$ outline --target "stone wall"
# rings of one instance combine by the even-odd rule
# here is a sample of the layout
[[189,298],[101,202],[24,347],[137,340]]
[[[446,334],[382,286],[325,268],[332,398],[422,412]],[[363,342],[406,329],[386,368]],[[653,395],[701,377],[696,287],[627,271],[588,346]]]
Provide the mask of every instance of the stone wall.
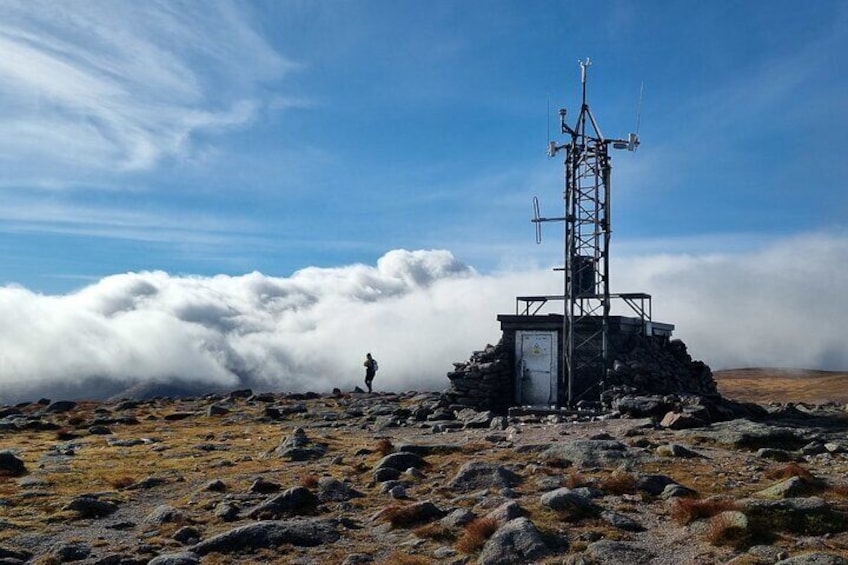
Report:
[[619,334],[611,337],[613,363],[607,374],[605,390],[620,388],[629,388],[644,394],[680,394],[713,395],[718,394],[711,370],[704,362],[693,360],[689,354],[685,343],[678,339],[670,340],[666,338]]

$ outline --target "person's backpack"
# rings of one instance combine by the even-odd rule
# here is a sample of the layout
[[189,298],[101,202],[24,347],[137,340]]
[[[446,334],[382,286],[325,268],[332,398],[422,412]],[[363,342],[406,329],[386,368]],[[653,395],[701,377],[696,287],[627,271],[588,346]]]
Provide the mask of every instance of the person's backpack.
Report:
[[375,373],[378,369],[378,363],[376,359],[372,359],[372,368]]

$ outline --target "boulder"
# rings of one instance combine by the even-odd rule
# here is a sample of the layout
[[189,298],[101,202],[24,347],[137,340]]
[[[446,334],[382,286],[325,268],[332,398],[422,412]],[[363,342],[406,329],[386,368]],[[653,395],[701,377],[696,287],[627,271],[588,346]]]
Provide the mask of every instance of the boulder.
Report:
[[778,500],[761,500],[749,499],[743,502],[743,511],[751,520],[753,527],[767,531],[782,531],[812,535],[819,535],[842,532],[848,530],[848,516],[843,512],[836,509],[824,500],[818,497],[790,498]]
[[323,477],[319,479],[317,498],[321,502],[341,502],[356,498],[363,497],[364,494],[354,489],[348,484],[338,479],[330,477]]
[[814,490],[807,480],[796,476],[792,476],[754,494],[759,498],[775,499],[781,499],[792,498],[805,495]]
[[156,557],[149,561],[147,565],[199,565],[200,561],[199,557],[196,553],[190,552],[181,552],[179,553],[173,553],[163,554]]
[[296,428],[290,436],[284,439],[280,446],[276,449],[276,453],[281,457],[294,461],[307,461],[321,458],[326,453],[327,449],[326,445],[316,443],[310,440],[303,428]]
[[2,451],[0,454],[0,476],[8,476],[17,477],[26,474],[27,472],[24,462],[11,452],[7,451]]
[[693,458],[699,458],[704,456],[683,446],[678,444],[668,444],[659,446],[656,449],[656,454],[661,457]]
[[623,514],[613,511],[605,510],[600,513],[600,518],[612,526],[625,531],[636,532],[641,532],[647,530],[644,526],[638,522]]
[[793,557],[776,562],[775,565],[848,565],[848,558],[841,556],[832,554],[816,552],[806,554]]
[[96,495],[84,494],[74,498],[61,509],[64,511],[69,511],[76,512],[79,518],[101,518],[109,515],[117,511],[118,506],[110,501],[100,500]]
[[702,427],[708,424],[702,419],[690,414],[683,412],[675,412],[671,411],[665,414],[659,426],[674,430],[686,429]]
[[539,560],[547,556],[550,552],[539,531],[529,519],[521,517],[508,522],[497,530],[486,542],[479,557],[478,564],[483,565],[521,565]]
[[170,505],[163,504],[158,506],[149,514],[143,519],[143,523],[159,526],[166,523],[183,522],[186,520],[185,514]]
[[376,465],[375,469],[389,468],[404,471],[411,467],[416,468],[425,467],[427,464],[423,458],[413,453],[400,451],[385,456]]
[[278,519],[285,516],[290,516],[307,514],[313,511],[318,503],[318,498],[308,489],[304,487],[298,486],[289,489],[256,506],[247,512],[247,516],[251,518],[267,519],[271,518]]
[[77,406],[76,402],[70,401],[57,401],[50,404],[45,408],[45,412],[50,413],[59,413],[66,412],[72,410]]
[[639,454],[630,449],[624,444],[615,440],[581,440],[564,441],[555,443],[543,451],[541,455],[543,460],[562,460],[567,461],[578,467],[615,467],[626,461],[634,462],[640,458]]
[[514,519],[521,517],[526,516],[527,512],[515,501],[508,501],[488,513],[485,517],[496,520],[501,526]]
[[215,552],[223,554],[230,554],[250,550],[271,549],[286,543],[298,546],[315,546],[332,543],[340,538],[336,521],[319,519],[310,520],[304,519],[262,521],[239,527],[215,536],[191,547],[191,551],[201,556]]
[[567,513],[570,517],[575,518],[586,516],[597,515],[602,509],[589,498],[573,491],[572,489],[563,487],[543,494],[540,498],[541,504],[556,511]]
[[504,466],[486,462],[470,461],[465,464],[448,484],[449,488],[456,491],[465,492],[488,488],[499,489],[518,486],[522,480],[518,474]]

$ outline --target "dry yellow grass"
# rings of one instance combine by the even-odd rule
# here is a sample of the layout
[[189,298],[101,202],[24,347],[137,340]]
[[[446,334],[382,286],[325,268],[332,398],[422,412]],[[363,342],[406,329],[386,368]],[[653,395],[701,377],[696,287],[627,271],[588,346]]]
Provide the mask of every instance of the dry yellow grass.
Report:
[[752,368],[716,371],[714,375],[719,391],[725,397],[740,401],[763,403],[776,402],[780,403],[799,402],[814,404],[833,402],[841,404],[848,403],[848,373],[838,372],[786,369]]
[[466,525],[463,533],[456,544],[456,548],[462,552],[468,554],[474,553],[482,548],[486,541],[498,528],[498,523],[496,519],[492,518],[479,518]]

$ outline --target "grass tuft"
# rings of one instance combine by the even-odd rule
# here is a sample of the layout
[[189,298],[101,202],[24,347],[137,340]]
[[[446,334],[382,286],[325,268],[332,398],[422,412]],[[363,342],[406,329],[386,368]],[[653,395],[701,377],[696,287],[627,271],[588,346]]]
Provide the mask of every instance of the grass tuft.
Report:
[[707,525],[706,536],[709,541],[715,545],[726,545],[734,547],[739,547],[747,541],[749,534],[746,527],[740,527],[737,521],[732,516],[727,513],[722,512],[711,517]]
[[128,487],[134,484],[135,480],[131,477],[127,476],[121,476],[108,480],[108,482],[113,488],[118,489],[123,489]]
[[590,480],[576,469],[572,469],[566,476],[564,481],[564,485],[568,488],[573,489],[582,487],[590,484]]
[[413,534],[420,538],[432,540],[445,543],[451,543],[456,540],[456,536],[450,529],[438,522],[433,522],[433,523],[422,526],[413,530]]
[[767,469],[764,474],[769,479],[776,480],[787,479],[791,477],[797,477],[811,484],[817,480],[812,473],[798,463],[791,462],[784,465]]
[[414,505],[392,505],[387,507],[380,513],[382,518],[390,522],[393,528],[408,528],[428,521],[431,516],[430,511],[424,507],[412,504]]
[[301,479],[300,484],[302,486],[305,488],[312,489],[317,488],[319,484],[319,477],[313,474],[308,474]]
[[466,525],[464,532],[456,544],[457,549],[466,554],[471,554],[481,549],[489,537],[497,531],[498,527],[498,522],[495,518],[489,517],[483,517],[475,520]]
[[382,438],[377,442],[376,449],[377,452],[384,456],[391,454],[395,451],[395,447],[389,438]]
[[636,477],[629,473],[620,471],[615,471],[601,480],[599,485],[602,490],[608,493],[618,495],[629,494],[633,494],[637,492],[637,481]]
[[680,498],[676,499],[671,509],[671,517],[681,525],[687,525],[699,519],[710,518],[722,512],[730,510],[738,510],[737,502],[727,499],[714,498],[699,500],[700,499]]

